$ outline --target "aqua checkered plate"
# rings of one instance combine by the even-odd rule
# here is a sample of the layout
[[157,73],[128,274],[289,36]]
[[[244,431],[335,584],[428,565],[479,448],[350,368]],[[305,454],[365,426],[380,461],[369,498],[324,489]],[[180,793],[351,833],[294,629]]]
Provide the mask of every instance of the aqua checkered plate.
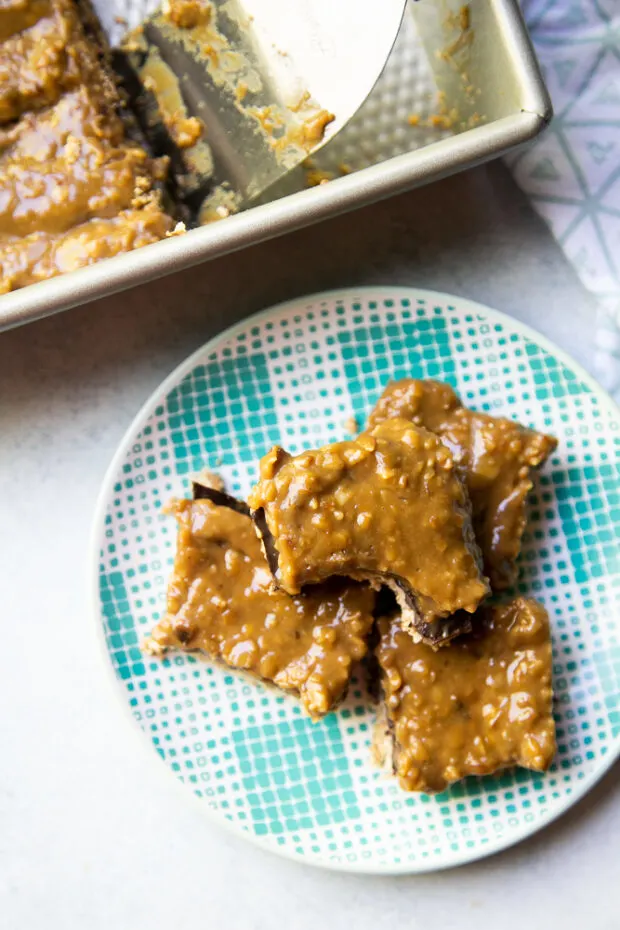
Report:
[[[594,382],[556,347],[506,316],[464,299],[407,288],[372,288],[319,294],[265,311],[228,330],[194,354],[173,373],[139,413],[114,458],[102,490],[95,527],[95,597],[100,639],[120,697],[160,759],[214,819],[269,849],[305,862],[340,869],[380,873],[420,872],[459,864],[504,848],[544,826],[582,796],[620,752],[620,656],[618,610],[620,599],[620,412]],[[276,442],[295,452],[345,437],[351,416],[361,427],[387,381],[410,376],[449,381],[468,406],[513,418],[559,437],[559,449],[538,475],[531,500],[517,591],[543,600],[552,617],[558,753],[552,769],[545,775],[517,769],[482,779],[471,778],[436,796],[409,794],[372,765],[369,748],[375,713],[360,681],[355,681],[343,706],[318,724],[310,722],[294,699],[193,656],[173,654],[162,660],[146,656],[139,647],[164,610],[166,579],[173,561],[176,526],[161,510],[170,497],[190,494],[190,476],[205,466],[222,474],[231,493],[244,497],[257,474],[257,460]]]

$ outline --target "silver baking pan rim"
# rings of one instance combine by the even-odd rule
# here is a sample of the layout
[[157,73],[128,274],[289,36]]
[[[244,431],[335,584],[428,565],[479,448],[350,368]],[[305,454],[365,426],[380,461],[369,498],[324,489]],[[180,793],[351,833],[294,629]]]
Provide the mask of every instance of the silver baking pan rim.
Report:
[[297,229],[441,178],[499,156],[535,138],[552,118],[552,106],[525,28],[516,0],[495,0],[511,37],[510,52],[519,82],[523,109],[498,119],[313,188],[300,191],[221,221],[104,261],[9,293],[0,298],[0,330],[14,327],[117,292]]

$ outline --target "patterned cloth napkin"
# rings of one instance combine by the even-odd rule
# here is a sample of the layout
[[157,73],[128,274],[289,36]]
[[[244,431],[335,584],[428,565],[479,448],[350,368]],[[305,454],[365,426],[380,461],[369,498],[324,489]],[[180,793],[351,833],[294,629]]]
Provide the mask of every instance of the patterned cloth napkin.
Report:
[[523,0],[522,5],[554,105],[555,117],[549,129],[531,147],[508,160],[517,181],[546,221],[585,285],[597,297],[596,366],[598,379],[620,400],[620,0]]

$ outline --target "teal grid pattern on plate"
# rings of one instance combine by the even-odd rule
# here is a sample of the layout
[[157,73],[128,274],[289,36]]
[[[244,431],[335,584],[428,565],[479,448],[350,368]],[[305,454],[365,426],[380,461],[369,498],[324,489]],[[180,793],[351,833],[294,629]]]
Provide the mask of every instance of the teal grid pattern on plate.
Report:
[[[120,449],[103,491],[97,540],[97,596],[106,651],[125,702],[166,765],[218,818],[272,849],[314,863],[355,870],[395,872],[439,868],[472,859],[515,842],[564,810],[618,755],[620,739],[620,653],[618,613],[620,598],[620,435],[617,409],[581,371],[545,341],[500,314],[461,299],[407,289],[381,288],[322,295],[284,305],[250,319],[205,347],[177,370],[140,415]],[[163,613],[166,579],[174,555],[175,525],[161,508],[171,496],[188,494],[190,474],[205,466],[222,473],[232,494],[244,495],[255,477],[257,459],[276,441],[295,452],[346,436],[346,422],[353,416],[361,426],[387,380],[406,376],[438,378],[450,382],[471,407],[510,417],[559,436],[560,447],[535,482],[517,589],[543,601],[552,615],[558,755],[551,771],[544,775],[514,769],[494,778],[469,779],[438,796],[409,795],[373,766],[368,750],[375,715],[360,682],[355,681],[342,708],[316,725],[306,719],[295,700],[194,656],[172,655],[161,661],[141,653],[140,643]]]

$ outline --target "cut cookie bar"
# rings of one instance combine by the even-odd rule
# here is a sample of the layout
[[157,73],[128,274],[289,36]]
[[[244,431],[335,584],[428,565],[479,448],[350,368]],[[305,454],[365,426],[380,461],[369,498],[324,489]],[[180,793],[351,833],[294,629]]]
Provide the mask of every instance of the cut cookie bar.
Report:
[[483,553],[485,569],[494,590],[506,589],[515,579],[517,558],[526,521],[526,497],[532,486],[530,470],[541,465],[557,446],[557,439],[538,433],[510,420],[475,412],[465,408],[449,385],[433,381],[406,379],[388,385],[368,420],[370,428],[392,417],[402,417],[437,434],[451,450],[455,462],[463,471],[473,508],[473,524],[477,540]]
[[232,668],[243,670],[297,695],[310,716],[317,719],[336,707],[347,691],[353,663],[364,657],[367,651],[366,639],[373,623],[374,594],[368,586],[341,582],[320,586],[294,597],[275,589],[251,519],[239,501],[239,509],[233,509],[226,494],[226,506],[219,506],[208,499],[182,500],[173,505],[179,527],[174,570],[169,583],[166,615],[145,643],[146,650],[158,655],[168,650],[200,651]]
[[379,620],[379,642],[375,653],[379,668],[384,708],[375,746],[379,757],[389,762],[403,789],[410,791],[438,792],[467,775],[486,775],[513,764],[540,771],[548,769],[555,752],[555,728],[552,713],[552,655],[548,615],[543,606],[535,601],[519,598],[504,606],[483,608],[473,624],[473,632],[452,643],[449,648],[436,651],[415,642],[403,632],[398,619],[387,618]]

